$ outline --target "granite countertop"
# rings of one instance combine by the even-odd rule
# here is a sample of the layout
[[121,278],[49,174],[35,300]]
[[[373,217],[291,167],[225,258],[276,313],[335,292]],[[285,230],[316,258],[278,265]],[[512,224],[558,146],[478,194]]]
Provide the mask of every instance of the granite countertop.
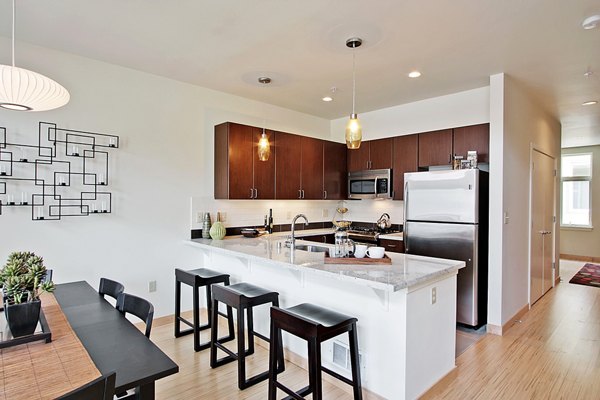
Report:
[[[224,240],[194,239],[185,241],[189,245],[218,253],[240,257],[276,267],[283,267],[308,273],[332,275],[339,279],[390,292],[394,292],[417,285],[423,284],[429,281],[453,272],[465,266],[463,261],[450,260],[388,252],[386,253],[392,260],[392,264],[324,264],[324,253],[314,253],[286,248],[284,243],[287,233],[276,233],[269,235],[264,235],[256,238],[228,237]],[[305,241],[297,239],[295,244],[310,244],[332,248],[333,245]],[[307,235],[320,234],[316,231],[327,231],[331,233],[331,229],[301,231]]]

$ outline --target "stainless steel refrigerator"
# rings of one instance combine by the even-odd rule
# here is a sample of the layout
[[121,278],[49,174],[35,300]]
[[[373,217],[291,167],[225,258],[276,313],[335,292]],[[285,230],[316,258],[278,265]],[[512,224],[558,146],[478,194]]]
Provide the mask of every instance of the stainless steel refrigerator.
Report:
[[457,280],[457,321],[462,324],[474,327],[478,327],[486,323],[487,315],[487,294],[488,226],[488,202],[489,196],[488,173],[476,169],[448,170],[408,173],[405,174],[404,210],[405,215],[404,234],[405,252],[411,254],[466,261],[466,267],[459,270]]

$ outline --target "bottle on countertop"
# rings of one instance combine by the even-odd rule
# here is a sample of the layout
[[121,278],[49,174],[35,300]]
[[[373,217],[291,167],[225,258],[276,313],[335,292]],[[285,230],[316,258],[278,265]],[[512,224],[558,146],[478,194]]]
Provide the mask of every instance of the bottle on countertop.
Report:
[[211,237],[210,238],[211,220],[210,214],[209,212],[205,212],[203,216],[202,237],[206,239],[210,239]]
[[273,229],[274,225],[273,222],[273,218],[272,209],[269,209],[268,230],[267,228],[269,234],[271,234],[273,233]]

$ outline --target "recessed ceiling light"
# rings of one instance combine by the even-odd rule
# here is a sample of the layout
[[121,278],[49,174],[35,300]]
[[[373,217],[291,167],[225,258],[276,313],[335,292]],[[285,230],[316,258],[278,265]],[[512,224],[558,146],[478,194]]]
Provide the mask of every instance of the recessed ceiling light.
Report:
[[270,84],[272,81],[272,79],[268,77],[263,76],[258,78],[258,82],[262,84]]
[[581,104],[584,106],[593,105],[595,105],[599,102],[594,100],[592,101],[587,101]]
[[594,15],[585,19],[582,23],[582,28],[588,30],[593,29],[597,27],[600,23],[600,15]]
[[334,100],[333,99],[331,96],[326,96],[322,98],[322,101],[326,102],[330,102]]
[[415,70],[416,71],[412,71],[407,75],[411,78],[417,78],[421,76],[421,73],[420,72]]

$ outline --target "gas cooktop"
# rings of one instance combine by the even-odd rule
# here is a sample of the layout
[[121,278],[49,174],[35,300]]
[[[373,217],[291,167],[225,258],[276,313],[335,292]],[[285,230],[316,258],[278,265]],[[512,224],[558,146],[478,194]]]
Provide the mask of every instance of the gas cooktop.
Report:
[[362,227],[358,226],[356,227],[352,227],[348,230],[348,234],[349,238],[356,241],[377,242],[379,235],[386,234],[397,233],[401,231],[393,228],[388,228],[384,229],[373,227]]

